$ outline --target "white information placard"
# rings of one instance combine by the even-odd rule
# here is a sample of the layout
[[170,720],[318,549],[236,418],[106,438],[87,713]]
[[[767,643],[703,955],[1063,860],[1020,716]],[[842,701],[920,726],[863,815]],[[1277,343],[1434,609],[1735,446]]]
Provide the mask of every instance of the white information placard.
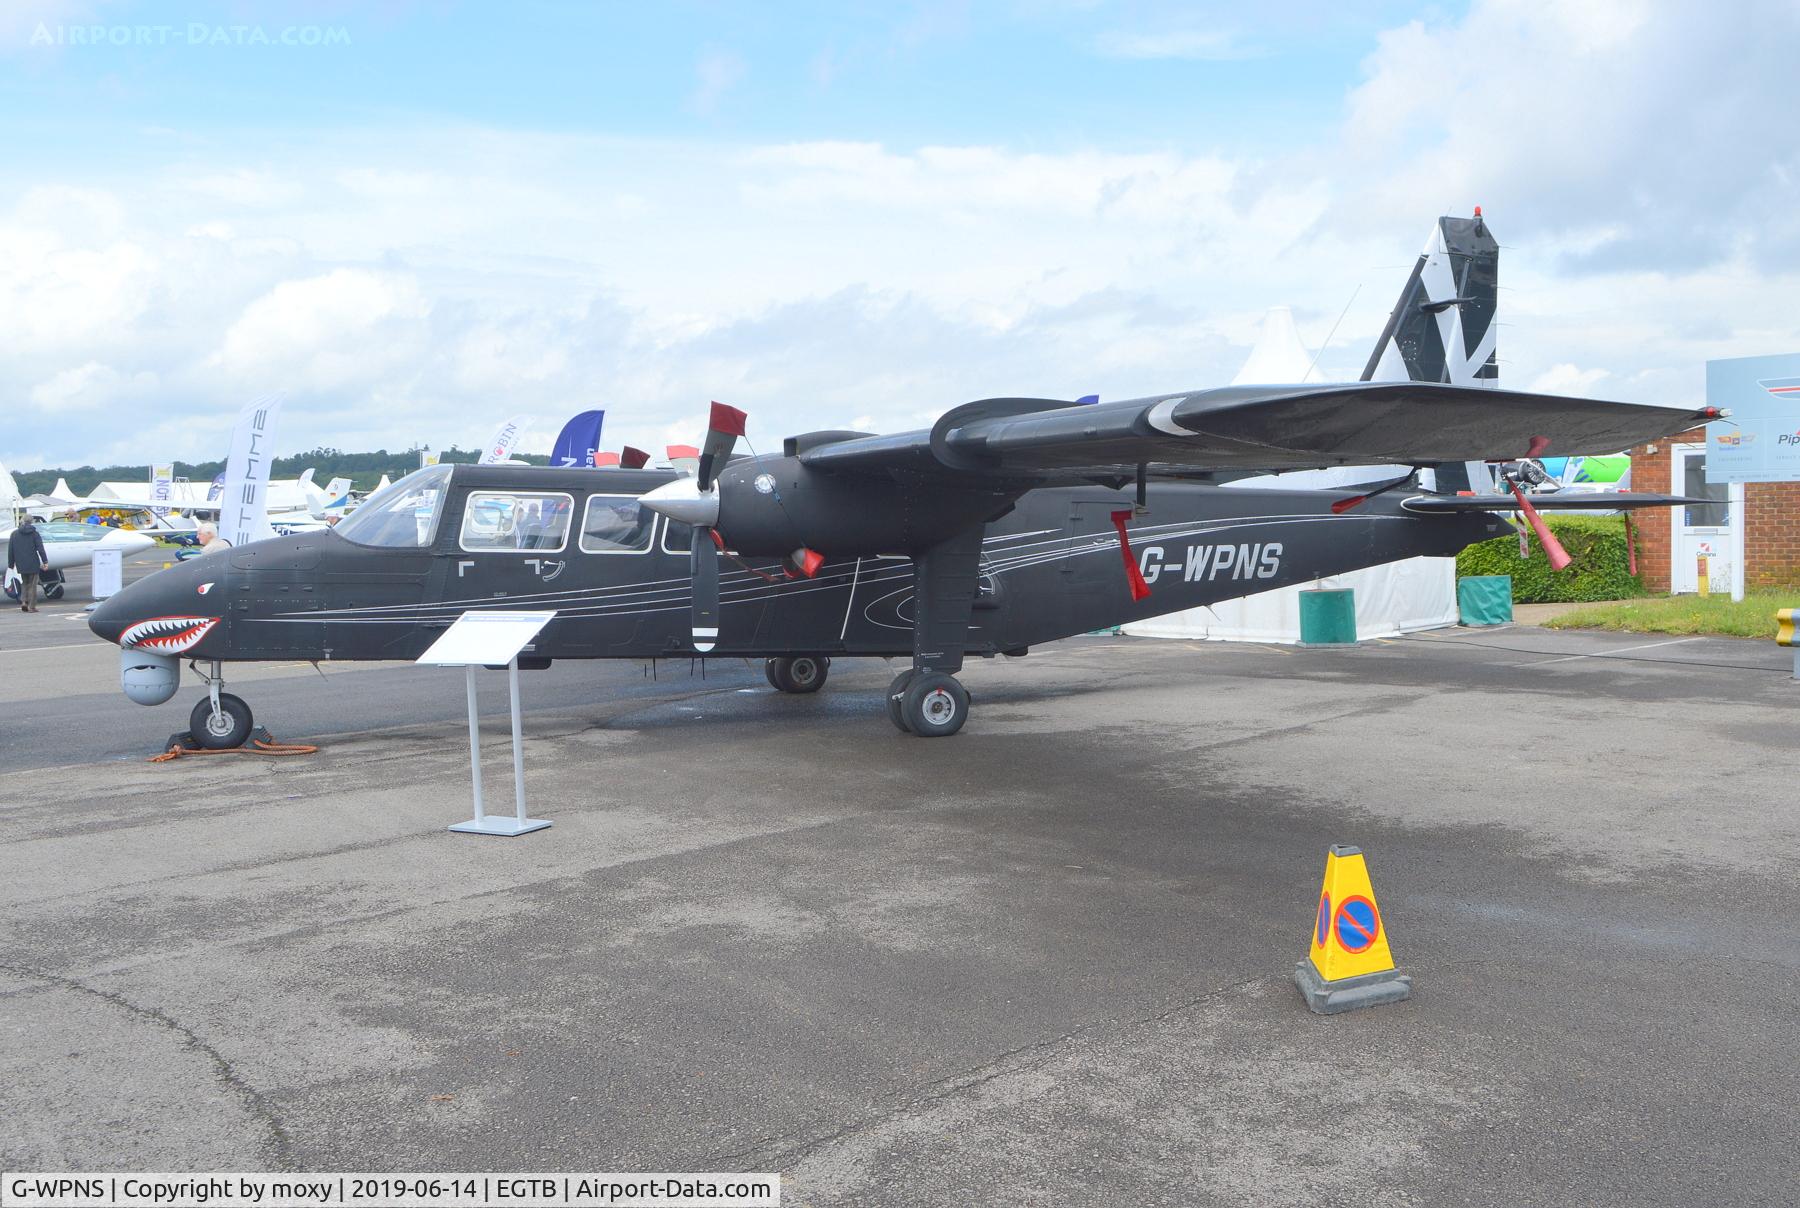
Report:
[[556,615],[556,611],[521,611],[487,610],[465,612],[416,660],[417,664],[447,666],[504,666],[520,653]]
[[92,560],[92,599],[103,600],[120,591],[122,586],[122,553],[118,548],[108,549],[95,549]]

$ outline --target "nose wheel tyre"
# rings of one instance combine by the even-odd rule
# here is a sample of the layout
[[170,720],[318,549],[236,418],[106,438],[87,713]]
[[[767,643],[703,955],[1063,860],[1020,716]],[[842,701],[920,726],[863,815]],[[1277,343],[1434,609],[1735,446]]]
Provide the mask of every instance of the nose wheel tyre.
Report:
[[190,716],[190,732],[202,748],[220,750],[240,747],[249,738],[253,724],[252,711],[245,701],[233,694],[221,693],[219,697],[219,711],[215,713],[209,698],[201,699]]
[[924,672],[913,675],[900,697],[899,710],[907,731],[922,737],[937,737],[953,735],[961,729],[968,716],[970,700],[967,690],[953,676],[936,672]]

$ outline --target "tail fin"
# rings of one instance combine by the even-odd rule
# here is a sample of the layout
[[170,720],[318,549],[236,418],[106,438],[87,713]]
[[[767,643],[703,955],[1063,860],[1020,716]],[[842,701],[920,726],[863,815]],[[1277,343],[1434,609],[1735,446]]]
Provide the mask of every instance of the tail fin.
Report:
[[[1496,330],[1498,247],[1477,206],[1472,218],[1439,217],[1411,273],[1362,374],[1363,381],[1418,381],[1492,386],[1497,384]],[[1482,463],[1451,463],[1432,467],[1435,487],[1440,491],[1493,490],[1492,471]]]
[[1440,217],[1414,267],[1360,378],[1365,381],[1420,381],[1472,385],[1497,383],[1496,328],[1498,246],[1477,208],[1472,219]]
[[16,482],[3,464],[0,464],[0,507],[9,507],[15,505],[21,497]]

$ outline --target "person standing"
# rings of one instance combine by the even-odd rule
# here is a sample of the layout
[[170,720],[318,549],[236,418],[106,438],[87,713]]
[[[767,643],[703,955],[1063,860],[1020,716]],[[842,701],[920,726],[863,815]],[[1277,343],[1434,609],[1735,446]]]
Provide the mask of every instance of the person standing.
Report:
[[38,611],[36,600],[40,575],[49,569],[47,554],[42,537],[36,526],[36,517],[27,515],[24,520],[12,533],[8,541],[8,565],[18,573],[21,579],[20,598],[22,611],[34,613]]

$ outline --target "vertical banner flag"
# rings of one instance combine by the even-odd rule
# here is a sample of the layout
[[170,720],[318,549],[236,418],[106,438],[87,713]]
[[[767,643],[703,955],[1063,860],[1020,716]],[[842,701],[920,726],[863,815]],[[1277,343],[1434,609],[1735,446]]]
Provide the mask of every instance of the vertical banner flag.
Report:
[[[159,504],[166,504],[172,498],[172,485],[174,477],[174,463],[152,465],[150,472],[151,498]],[[157,517],[165,516],[170,509],[165,506],[154,506],[150,509]]]
[[591,410],[577,414],[566,423],[557,438],[550,454],[550,465],[560,467],[591,467],[595,465],[595,453],[599,447],[604,415],[603,410]]
[[439,464],[441,455],[435,452],[420,450],[420,469],[428,468]]
[[529,417],[520,415],[509,419],[498,428],[479,457],[479,464],[496,464],[504,462],[510,458],[529,421]]
[[219,533],[234,546],[274,537],[266,511],[267,489],[273,457],[277,421],[283,398],[279,395],[269,395],[250,400],[240,411],[229,454],[220,504]]
[[222,471],[212,480],[206,496],[206,502],[211,503],[220,499],[223,492],[225,475]]

